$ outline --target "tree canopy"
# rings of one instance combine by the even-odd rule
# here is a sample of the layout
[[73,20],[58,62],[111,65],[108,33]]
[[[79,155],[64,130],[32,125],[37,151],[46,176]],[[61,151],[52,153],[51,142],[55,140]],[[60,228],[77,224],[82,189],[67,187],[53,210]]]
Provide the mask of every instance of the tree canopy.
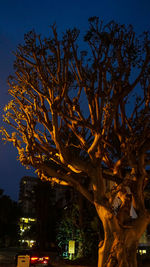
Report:
[[[149,164],[150,156],[150,50],[149,32],[145,32],[137,38],[132,26],[119,25],[113,21],[105,25],[96,17],[91,17],[89,21],[89,28],[84,38],[86,50],[79,49],[80,41],[80,34],[77,29],[67,30],[59,39],[56,27],[52,25],[52,32],[49,37],[44,39],[33,31],[25,35],[25,43],[18,46],[16,53],[16,60],[14,64],[15,74],[9,78],[9,94],[13,97],[5,108],[4,120],[11,126],[12,133],[5,128],[1,129],[5,140],[12,142],[18,150],[19,160],[24,166],[33,166],[41,177],[56,183],[73,186],[98,208],[97,204],[109,211],[115,220],[122,220],[123,225],[129,222],[131,201],[138,215],[145,211],[144,198],[144,190],[149,178],[146,168]],[[120,210],[116,213],[114,201],[117,196],[121,202]],[[128,206],[127,217],[123,216],[124,206]],[[108,185],[109,179],[116,183],[111,189]]]

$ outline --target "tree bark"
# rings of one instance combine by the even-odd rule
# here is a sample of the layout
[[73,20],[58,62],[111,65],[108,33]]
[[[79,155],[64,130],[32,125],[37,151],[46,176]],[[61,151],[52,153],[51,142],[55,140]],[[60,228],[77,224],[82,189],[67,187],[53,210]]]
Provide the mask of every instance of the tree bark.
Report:
[[100,242],[98,250],[98,267],[137,267],[137,254],[136,256],[140,236],[144,231],[147,227],[148,221],[145,215],[140,218],[130,225],[125,225],[127,226],[120,225],[116,215],[111,214],[111,213],[108,209],[101,206],[95,205],[100,218],[102,221],[104,229],[104,240]]

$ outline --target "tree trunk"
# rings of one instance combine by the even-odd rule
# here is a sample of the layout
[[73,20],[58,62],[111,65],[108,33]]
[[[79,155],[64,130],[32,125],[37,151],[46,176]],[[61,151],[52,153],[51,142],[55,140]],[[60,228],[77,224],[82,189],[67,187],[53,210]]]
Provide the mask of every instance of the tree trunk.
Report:
[[109,241],[104,241],[104,243],[99,247],[98,256],[98,267],[137,267],[137,258],[136,260],[137,244],[138,244],[136,241],[132,242],[132,245],[129,245],[123,242],[124,240],[125,239],[119,236],[114,239],[113,242],[108,240]]
[[113,215],[108,209],[96,205],[97,211],[102,221],[104,229],[104,240],[100,242],[98,250],[98,267],[137,267],[137,254],[136,256],[139,240],[140,237],[146,228],[147,222],[146,216],[141,216],[138,220],[132,221],[132,224],[128,225],[120,225],[117,216]]

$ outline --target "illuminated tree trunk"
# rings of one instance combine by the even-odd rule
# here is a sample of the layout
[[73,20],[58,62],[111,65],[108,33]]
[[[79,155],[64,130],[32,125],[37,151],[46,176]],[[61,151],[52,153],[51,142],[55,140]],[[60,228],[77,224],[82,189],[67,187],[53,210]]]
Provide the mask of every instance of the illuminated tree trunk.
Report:
[[136,219],[132,225],[125,226],[119,225],[119,221],[118,221],[116,216],[111,214],[106,208],[102,207],[96,207],[100,217],[103,223],[104,231],[104,240],[99,243],[98,254],[98,267],[137,267],[137,250],[139,239],[146,227],[148,222],[147,221],[146,214],[141,215],[140,218]]

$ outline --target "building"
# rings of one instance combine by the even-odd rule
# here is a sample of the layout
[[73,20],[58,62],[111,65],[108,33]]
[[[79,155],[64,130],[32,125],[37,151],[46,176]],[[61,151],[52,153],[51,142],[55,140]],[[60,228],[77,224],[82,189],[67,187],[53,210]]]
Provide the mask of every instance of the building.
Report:
[[36,222],[36,212],[35,201],[36,203],[35,189],[38,183],[39,179],[35,177],[25,176],[21,179],[20,184],[19,199],[19,203],[22,211],[22,215],[19,222],[20,232],[20,241],[21,245],[25,245],[31,247],[32,247],[35,242],[34,234],[32,231],[33,228]]
[[21,179],[20,184],[19,199],[19,203],[23,213],[24,218],[25,217],[35,217],[36,210],[35,209],[36,196],[35,195],[35,189],[38,183],[39,179],[39,178],[27,176],[25,176]]
[[40,179],[36,177],[25,176],[20,180],[19,203],[22,211],[22,215],[20,219],[19,225],[20,229],[20,242],[22,245],[26,245],[31,247],[36,241],[36,236],[35,232],[38,230],[35,228],[40,227],[38,235],[39,237],[41,232],[47,231],[42,228],[43,223],[46,229],[45,224],[48,219],[48,213],[47,215],[49,205],[56,207],[53,209],[65,209],[66,205],[70,199],[70,194],[68,191],[68,187],[63,187],[56,185],[52,187],[48,190],[48,184],[43,183]]

